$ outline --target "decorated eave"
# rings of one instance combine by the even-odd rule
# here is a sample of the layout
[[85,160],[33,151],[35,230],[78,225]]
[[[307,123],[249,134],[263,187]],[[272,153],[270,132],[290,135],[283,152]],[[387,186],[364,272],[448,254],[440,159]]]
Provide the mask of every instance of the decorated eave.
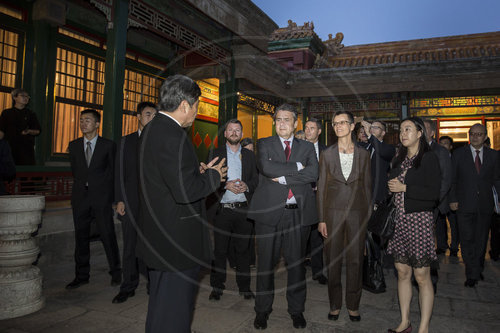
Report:
[[500,57],[500,32],[486,33],[465,35],[423,39],[360,45],[350,46],[343,48],[340,54],[328,56],[322,63],[316,66],[316,68],[350,68],[383,65],[396,65],[434,63],[462,60],[469,60],[483,58]]
[[305,22],[302,26],[298,26],[294,21],[288,19],[288,26],[283,28],[276,29],[270,36],[268,46],[268,51],[271,52],[303,48],[310,48],[315,53],[323,54],[325,46],[314,30],[314,22]]

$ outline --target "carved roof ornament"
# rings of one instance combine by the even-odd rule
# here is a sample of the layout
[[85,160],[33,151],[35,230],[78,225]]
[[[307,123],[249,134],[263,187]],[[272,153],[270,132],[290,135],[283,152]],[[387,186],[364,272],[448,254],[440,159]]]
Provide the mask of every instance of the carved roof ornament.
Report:
[[292,20],[288,20],[288,26],[283,28],[278,28],[271,34],[270,39],[271,41],[288,40],[293,39],[297,39],[309,37],[314,37],[319,38],[314,31],[314,22],[305,22],[303,26],[299,26],[294,22]]
[[343,41],[344,36],[342,32],[338,32],[335,37],[336,38],[332,38],[332,34],[327,35],[329,36],[328,40],[324,41],[325,46],[326,44],[327,50],[327,57],[339,55],[341,52],[344,46],[341,42]]
[[341,54],[344,47],[342,43],[344,36],[342,32],[338,32],[334,39],[331,34],[328,35],[329,39],[323,42],[326,47],[325,52],[321,55],[317,53],[316,58],[313,68],[326,68],[331,67],[331,63],[329,60],[330,57],[333,57]]

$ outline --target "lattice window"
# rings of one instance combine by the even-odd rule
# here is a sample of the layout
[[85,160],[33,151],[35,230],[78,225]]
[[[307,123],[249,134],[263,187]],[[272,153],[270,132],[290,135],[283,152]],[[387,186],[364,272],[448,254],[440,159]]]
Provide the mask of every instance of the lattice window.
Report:
[[62,28],[58,28],[58,32],[61,34],[78,40],[94,46],[99,47],[101,46],[100,42],[97,40],[72,31],[67,29]]
[[3,110],[12,106],[12,99],[9,92],[15,87],[16,83],[16,78],[18,74],[19,44],[19,34],[4,29],[0,29],[0,112]]
[[23,15],[22,12],[18,9],[14,9],[9,7],[2,4],[0,4],[0,13],[2,13],[4,14],[15,18],[21,20],[23,19]]
[[[69,142],[79,137],[80,133],[79,127],[80,111],[87,108],[92,108],[98,110],[102,114],[102,109],[104,93],[104,72],[105,66],[103,60],[83,53],[58,46],[57,53],[55,80],[55,95],[56,99],[53,123],[53,143],[52,148],[54,153],[66,153]],[[102,135],[102,125],[99,129],[99,134]]]

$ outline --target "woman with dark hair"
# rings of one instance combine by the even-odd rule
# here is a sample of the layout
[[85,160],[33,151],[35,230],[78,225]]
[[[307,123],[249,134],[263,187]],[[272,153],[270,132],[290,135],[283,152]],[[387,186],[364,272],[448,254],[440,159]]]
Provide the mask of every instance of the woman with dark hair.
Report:
[[434,299],[434,294],[430,272],[430,264],[437,259],[434,242],[433,221],[433,211],[436,207],[439,199],[441,178],[440,168],[438,158],[431,150],[425,138],[425,125],[420,117],[412,117],[403,121],[400,126],[400,136],[401,144],[393,161],[393,167],[390,172],[388,186],[394,197],[397,212],[394,235],[388,244],[387,252],[393,255],[398,275],[398,294],[401,316],[401,322],[397,328],[388,330],[389,333],[402,332],[408,333],[413,330],[409,319],[412,294],[411,276],[413,272],[419,287],[419,299],[421,318],[418,333],[428,332]]
[[326,263],[328,270],[328,292],[330,304],[329,320],[338,320],[342,304],[342,286],[341,282],[342,264],[344,253],[346,260],[346,274],[345,299],[350,321],[361,321],[359,307],[362,291],[362,272],[367,222],[371,212],[371,178],[370,155],[367,150],[358,146],[352,134],[354,129],[354,119],[352,113],[345,111],[337,111],[334,116],[332,124],[339,141],[322,152],[320,156],[319,176],[317,196],[319,219],[318,230],[326,240],[324,244]]

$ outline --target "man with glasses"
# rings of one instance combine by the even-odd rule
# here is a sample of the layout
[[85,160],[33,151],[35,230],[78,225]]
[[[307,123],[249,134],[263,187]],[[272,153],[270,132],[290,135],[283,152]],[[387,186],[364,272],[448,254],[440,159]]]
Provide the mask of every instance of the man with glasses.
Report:
[[10,145],[15,164],[18,165],[35,165],[35,153],[34,149],[35,141],[35,136],[39,135],[41,130],[39,122],[35,113],[26,107],[29,103],[30,97],[26,91],[18,88],[13,90],[11,93],[13,101],[13,107],[9,109],[5,109],[0,116],[0,139],[5,139]]
[[473,288],[477,285],[478,280],[483,280],[484,259],[489,229],[494,208],[494,201],[492,187],[496,188],[497,194],[500,190],[500,164],[498,152],[483,145],[486,138],[486,129],[484,125],[478,123],[473,125],[469,131],[469,138],[470,144],[455,150],[452,157],[452,186],[450,194],[450,208],[457,211],[457,216],[461,245],[462,255],[466,268],[466,279],[464,286]]
[[368,138],[368,144],[359,144],[370,152],[371,160],[372,188],[372,199],[375,204],[384,200],[388,193],[387,185],[388,179],[387,175],[390,167],[390,163],[395,154],[395,147],[384,142],[383,140],[386,133],[386,124],[381,121],[374,120],[371,124],[364,119],[361,123]]

